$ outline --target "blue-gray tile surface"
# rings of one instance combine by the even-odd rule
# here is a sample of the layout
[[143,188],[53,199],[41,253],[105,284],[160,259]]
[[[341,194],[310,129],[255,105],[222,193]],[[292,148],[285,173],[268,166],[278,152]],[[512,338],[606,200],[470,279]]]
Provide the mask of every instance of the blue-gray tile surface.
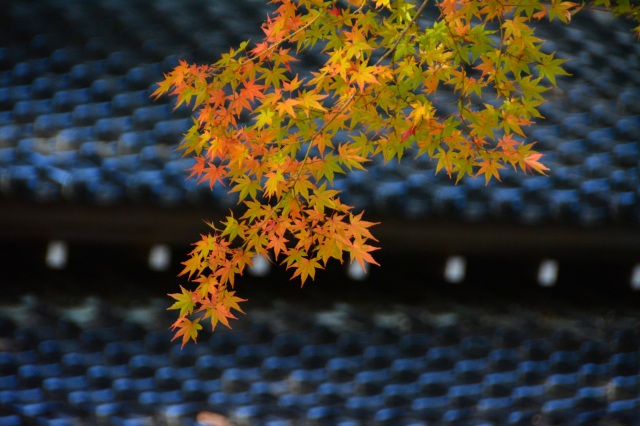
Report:
[[57,307],[26,297],[20,304],[0,307],[0,425],[197,425],[196,418],[202,410],[226,415],[235,424],[282,425],[529,425],[533,421],[567,425],[615,424],[636,425],[640,418],[640,339],[635,318],[623,316],[587,322],[582,311],[542,316],[536,308],[473,307],[451,303],[447,309],[397,305],[386,309],[342,304],[332,308],[299,310],[296,305],[275,305],[253,311],[231,331],[222,329],[182,348],[163,327],[169,321],[163,300],[126,307],[92,298],[70,307]]
[[[260,24],[268,9],[264,1],[144,1],[132,3],[119,0],[78,1],[49,0],[45,1],[5,1],[0,32],[0,192],[2,199],[107,206],[126,204],[160,206],[215,206],[225,211],[236,203],[221,190],[210,191],[184,179],[189,161],[173,150],[190,123],[188,110],[173,111],[167,97],[156,103],[149,99],[155,83],[182,58],[198,62],[213,61],[230,46],[248,38],[258,39]],[[518,224],[637,225],[640,218],[640,43],[632,37],[629,24],[612,22],[606,15],[583,11],[570,27],[541,25],[538,32],[561,57],[569,59],[566,67],[574,76],[562,79],[558,88],[548,93],[552,101],[541,109],[547,119],[530,129],[551,170],[549,177],[529,176],[504,170],[503,183],[466,179],[456,187],[445,174],[435,175],[435,164],[426,158],[412,159],[410,155],[399,164],[384,165],[375,160],[368,173],[352,173],[336,182],[346,201],[381,217],[418,220],[437,218],[465,222],[506,222]],[[313,58],[307,58],[302,66],[312,66]]]

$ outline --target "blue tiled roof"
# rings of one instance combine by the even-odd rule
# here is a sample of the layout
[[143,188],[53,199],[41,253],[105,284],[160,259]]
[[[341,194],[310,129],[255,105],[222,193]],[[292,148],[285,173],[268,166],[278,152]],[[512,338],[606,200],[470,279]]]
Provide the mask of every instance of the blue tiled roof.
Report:
[[[66,424],[167,424],[196,425],[196,415],[203,410],[222,413],[238,424],[337,424],[442,425],[473,418],[474,424],[501,425],[527,425],[535,419],[566,424],[637,424],[640,417],[639,338],[636,319],[622,315],[602,321],[585,322],[583,312],[544,317],[533,308],[477,318],[477,309],[454,304],[453,311],[436,313],[413,306],[395,305],[384,310],[348,305],[296,313],[283,306],[266,308],[262,317],[256,311],[233,331],[217,329],[213,336],[201,335],[199,342],[180,349],[180,342],[170,342],[164,304],[149,303],[132,309],[95,299],[64,308],[47,305],[30,297],[0,312],[0,424]],[[351,316],[371,319],[366,325],[352,326]],[[534,323],[522,318],[536,312]],[[293,320],[287,323],[276,320],[280,315]]]
[[[5,199],[115,205],[130,203],[167,206],[218,205],[222,210],[236,203],[222,191],[209,192],[184,179],[190,160],[183,160],[174,149],[190,123],[188,110],[173,111],[167,97],[156,103],[149,99],[155,83],[182,58],[199,62],[212,62],[232,44],[262,35],[259,26],[269,7],[262,1],[145,1],[132,4],[123,0],[69,1],[48,0],[37,2],[9,2],[4,6],[0,37],[0,195]],[[472,222],[501,221],[530,224],[571,223],[583,225],[606,224],[636,225],[640,220],[640,46],[624,23],[614,24],[602,13],[582,12],[570,26],[540,25],[539,34],[550,39],[548,49],[558,50],[558,56],[569,59],[566,67],[574,76],[560,80],[559,88],[550,92],[551,102],[541,108],[547,119],[531,128],[531,140],[536,140],[551,170],[549,177],[526,176],[505,170],[503,182],[489,184],[466,178],[457,187],[445,176],[434,176],[436,165],[425,158],[414,160],[410,154],[398,164],[387,165],[375,160],[368,173],[352,173],[336,182],[346,202],[382,216],[416,220],[440,218]],[[311,66],[314,58],[306,58],[304,64]]]

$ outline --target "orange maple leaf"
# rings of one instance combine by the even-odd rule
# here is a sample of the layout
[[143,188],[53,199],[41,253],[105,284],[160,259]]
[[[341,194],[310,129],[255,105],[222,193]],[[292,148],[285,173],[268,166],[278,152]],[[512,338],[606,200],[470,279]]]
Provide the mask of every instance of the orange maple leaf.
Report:
[[484,174],[486,180],[486,184],[488,184],[491,178],[491,177],[495,177],[500,182],[500,178],[498,170],[505,167],[496,161],[495,161],[490,158],[483,158],[481,162],[478,164],[480,167],[477,172],[476,177]]
[[352,242],[349,251],[351,255],[351,261],[357,261],[364,271],[366,267],[366,263],[372,264],[379,265],[370,254],[370,252],[377,250],[380,248],[365,244],[364,245],[360,239],[356,239],[356,240]]
[[287,250],[286,243],[290,241],[283,236],[285,235],[279,235],[275,233],[270,236],[268,246],[267,244],[267,249],[274,249],[275,258],[278,259],[281,252],[286,254]]
[[181,317],[172,325],[172,329],[178,329],[175,335],[172,339],[172,341],[182,336],[182,340],[181,349],[191,339],[197,343],[197,337],[198,331],[202,329],[202,325],[199,324],[200,319],[199,318],[192,321],[185,317]]
[[315,260],[317,259],[301,257],[299,260],[292,265],[295,269],[292,279],[300,275],[301,281],[301,285],[305,285],[304,284],[308,277],[311,277],[312,281],[315,277],[315,273],[316,269],[323,269],[322,265]]
[[281,102],[276,105],[276,109],[279,113],[279,116],[282,117],[286,113],[290,115],[291,117],[295,118],[296,114],[293,107],[300,104],[299,100],[292,98],[288,98]]
[[373,222],[362,220],[363,211],[357,215],[350,214],[348,228],[348,237],[359,237],[370,240],[378,241],[371,233],[368,228],[379,224],[379,222]]
[[226,175],[227,171],[226,167],[224,165],[216,166],[210,163],[210,165],[203,170],[203,174],[199,181],[200,182],[204,182],[209,181],[210,190],[214,187],[215,183],[218,182],[223,186],[225,186],[223,179]]
[[260,84],[256,84],[255,80],[248,80],[243,83],[243,87],[240,90],[240,96],[245,98],[252,102],[256,99],[260,99],[265,97],[265,94],[263,92],[265,86]]
[[532,169],[544,175],[546,175],[544,172],[550,169],[538,161],[542,156],[544,154],[538,153],[531,153],[524,158],[524,162],[526,165],[526,167],[522,169],[526,172]]
[[270,44],[268,42],[264,41],[256,44],[255,48],[251,49],[250,52],[254,56],[258,57],[264,53],[270,48]]
[[362,163],[368,161],[364,156],[358,155],[359,149],[358,147],[352,147],[348,144],[340,144],[338,148],[339,157],[343,164],[345,164],[350,170],[354,168],[364,170]]
[[511,155],[517,151],[517,146],[521,144],[513,138],[513,134],[509,134],[499,139],[498,143],[496,147],[502,149],[505,155]]

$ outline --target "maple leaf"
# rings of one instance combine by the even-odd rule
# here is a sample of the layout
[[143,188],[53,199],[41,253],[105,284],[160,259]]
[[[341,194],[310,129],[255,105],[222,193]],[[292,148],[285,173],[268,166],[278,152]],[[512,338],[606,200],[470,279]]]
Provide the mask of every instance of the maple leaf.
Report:
[[210,318],[212,329],[215,330],[215,328],[219,322],[226,326],[227,328],[231,328],[229,321],[229,319],[237,319],[231,312],[229,308],[224,304],[222,300],[215,300],[214,302],[209,304],[204,307],[205,311],[204,318]]
[[243,313],[245,312],[240,308],[239,303],[248,301],[235,295],[235,291],[225,291],[223,295],[222,302],[229,311],[229,312],[233,309]]
[[269,50],[270,45],[268,42],[264,41],[256,44],[255,48],[254,48],[250,50],[251,54],[257,57],[261,56],[262,55]]
[[549,18],[552,22],[556,18],[560,19],[562,22],[567,23],[571,20],[572,15],[572,11],[580,7],[580,4],[573,2],[556,0],[552,0],[551,5],[548,11],[549,13]]
[[554,59],[554,54],[550,54],[545,56],[544,56],[540,64],[536,66],[540,76],[545,78],[551,82],[553,86],[557,86],[556,80],[556,76],[561,75],[571,75],[562,68],[562,64],[567,61],[564,59]]
[[276,110],[279,112],[279,116],[282,117],[286,113],[290,115],[291,117],[295,118],[296,114],[293,107],[299,105],[301,102],[297,99],[292,98],[288,98],[281,102],[276,105]]
[[169,294],[170,297],[176,299],[176,302],[167,309],[169,310],[180,310],[179,316],[184,318],[184,316],[192,313],[195,306],[196,299],[193,293],[180,286],[182,292],[180,293]]
[[513,135],[509,134],[499,139],[498,143],[496,147],[503,150],[506,155],[510,155],[516,152],[519,142],[513,139]]
[[[349,236],[372,240],[377,242],[377,240],[368,229],[371,227],[379,224],[379,222],[373,222],[362,220],[363,213],[362,212],[357,215],[350,214],[349,219]],[[372,262],[370,262],[376,264],[378,263]]]
[[210,163],[209,166],[203,169],[201,179],[200,177],[199,182],[204,182],[208,181],[211,190],[214,186],[217,181],[223,186],[225,186],[223,179],[226,175],[227,170],[224,165],[216,166]]
[[317,253],[318,257],[323,263],[326,266],[328,262],[332,257],[342,262],[343,247],[344,245],[339,239],[335,238],[327,238],[319,247]]
[[257,84],[254,80],[249,80],[244,82],[239,96],[241,98],[247,99],[248,101],[252,102],[257,99],[260,99],[265,97],[263,90],[266,89],[264,85]]
[[281,252],[286,254],[287,250],[287,243],[290,241],[283,236],[285,235],[281,235],[274,233],[269,239],[269,241],[267,245],[267,249],[273,249],[274,251],[275,257],[277,260]]
[[295,270],[292,276],[292,279],[300,275],[301,285],[305,285],[304,284],[309,276],[313,280],[315,277],[315,273],[316,269],[323,269],[322,265],[318,263],[316,259],[310,258],[312,259],[302,257],[296,262],[292,266]]
[[380,84],[375,75],[378,67],[372,66],[368,66],[364,63],[361,63],[356,71],[351,75],[350,79],[350,83],[356,83],[361,91],[363,91],[367,83],[376,84]]
[[546,16],[547,15],[547,11],[546,8],[542,8],[541,10],[533,14],[532,17],[535,19],[540,20]]
[[440,170],[444,168],[448,175],[451,177],[453,169],[453,164],[451,156],[451,152],[440,148],[438,148],[437,153],[433,155],[433,158],[439,159],[437,164],[435,173],[437,174]]
[[292,81],[284,81],[282,84],[282,89],[289,92],[293,92],[299,88],[302,82],[303,81],[299,80],[297,73]]
[[181,349],[191,339],[195,342],[197,342],[198,331],[202,329],[202,325],[199,324],[200,319],[199,318],[192,321],[185,317],[181,317],[172,325],[172,329],[177,329],[172,341],[182,336]]
[[414,127],[418,125],[420,121],[424,119],[429,120],[431,116],[432,106],[429,104],[421,102],[418,102],[411,104],[412,110],[409,115],[409,118],[412,118]]
[[229,236],[229,240],[232,241],[238,236],[242,237],[244,236],[244,232],[242,229],[238,220],[233,217],[233,213],[227,216],[227,222],[221,222],[225,227],[222,233],[221,232],[221,237]]
[[309,202],[309,206],[313,207],[319,211],[323,216],[325,208],[334,209],[336,205],[334,200],[339,192],[338,190],[326,190],[326,183],[324,183],[316,190],[314,195],[311,198]]
[[[359,59],[363,57],[363,52],[372,50],[372,48],[367,41],[362,27],[355,25],[349,30],[345,30],[344,33],[345,50],[346,59],[350,60],[353,58]],[[366,65],[362,62],[361,66]]]
[[366,270],[366,263],[372,264],[379,265],[374,259],[371,255],[370,252],[374,251],[380,248],[369,245],[361,243],[357,238],[350,246],[349,250],[351,257],[351,261],[357,261],[363,270]]
[[415,136],[416,132],[416,131],[415,127],[411,127],[405,131],[401,136],[401,139],[403,142],[410,138],[411,136]]
[[193,281],[198,283],[198,287],[194,293],[197,295],[197,300],[200,301],[205,299],[211,295],[216,295],[219,283],[217,279],[210,275],[201,275]]
[[532,169],[544,175],[546,175],[544,172],[549,170],[549,168],[545,166],[538,161],[542,156],[544,154],[538,153],[531,153],[524,158],[524,162],[527,166],[522,170],[529,171]]
[[241,201],[249,197],[255,199],[257,195],[257,191],[261,188],[260,186],[260,182],[256,181],[245,175],[238,177],[235,182],[235,186],[229,192],[239,192]]
[[202,174],[207,163],[207,161],[205,157],[199,155],[194,157],[195,160],[195,164],[189,169],[191,172],[187,178],[188,179],[192,178],[193,177],[199,178]]
[[482,58],[482,62],[472,68],[482,71],[481,78],[485,77],[486,76],[491,76],[496,72],[495,65],[493,58],[492,58],[484,57],[486,58]]
[[182,276],[188,273],[189,280],[195,274],[199,274],[206,267],[202,263],[199,256],[191,255],[188,260],[180,263],[186,267],[180,272],[179,276]]
[[442,11],[443,15],[454,15],[457,10],[458,2],[458,0],[442,0],[439,2],[439,6]]
[[504,129],[507,134],[512,131],[523,137],[525,136],[524,132],[520,126],[532,124],[532,122],[523,118],[507,112],[503,111],[503,118],[502,125]]
[[286,181],[281,170],[277,170],[265,174],[266,181],[264,185],[265,195],[270,198],[275,195],[279,195],[286,185],[282,184]]
[[259,111],[258,116],[256,119],[256,125],[258,126],[259,130],[267,125],[272,125],[275,112],[269,108],[265,108],[265,109]]
[[500,178],[498,170],[504,167],[493,159],[489,158],[484,158],[477,164],[480,166],[477,172],[476,176],[484,175],[487,186],[491,178],[491,177],[495,177],[500,182]]
[[264,75],[265,83],[270,86],[276,87],[276,88],[280,87],[282,81],[288,80],[285,74],[286,70],[282,68],[272,68],[265,70]]
[[359,155],[359,148],[355,147],[352,147],[348,144],[340,144],[338,148],[339,157],[341,162],[350,170],[354,168],[364,170],[363,162],[367,161],[367,159]]
[[171,88],[175,83],[174,82],[171,78],[170,79],[171,74],[165,74],[165,78],[164,80],[157,83],[155,83],[159,86],[157,88],[150,96],[155,98],[156,99],[157,99],[164,94],[166,94]]
[[322,95],[308,91],[304,91],[298,95],[299,103],[305,113],[306,117],[309,117],[311,110],[327,111],[319,101],[324,99],[329,95]]

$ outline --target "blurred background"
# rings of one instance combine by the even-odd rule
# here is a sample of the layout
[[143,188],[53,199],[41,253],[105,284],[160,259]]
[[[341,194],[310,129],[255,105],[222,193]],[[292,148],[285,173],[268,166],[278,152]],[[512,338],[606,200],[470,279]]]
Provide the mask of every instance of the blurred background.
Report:
[[[549,51],[557,51],[572,76],[561,79],[541,110],[546,119],[529,130],[550,170],[549,177],[502,171],[502,183],[466,178],[457,186],[426,157],[387,164],[376,159],[368,172],[354,172],[335,181],[344,201],[366,211],[366,220],[383,222],[373,230],[382,248],[376,258],[382,265],[366,271],[335,263],[302,288],[281,268],[260,263],[236,285],[239,296],[250,299],[233,331],[219,329],[182,349],[167,330],[176,317],[166,310],[184,280],[177,278],[191,245],[207,228],[203,221],[222,217],[237,201],[218,186],[212,191],[185,178],[192,161],[174,150],[190,124],[190,110],[173,108],[171,99],[150,100],[155,84],[182,59],[198,63],[213,62],[231,46],[261,37],[260,25],[270,8],[264,0],[165,0],[155,1],[5,0],[0,2],[0,303],[0,425],[194,425],[199,412],[217,412],[239,425],[419,425],[640,424],[640,44],[631,34],[631,24],[598,12],[583,11],[569,26],[542,24],[536,30]],[[323,58],[303,53],[299,72],[318,66]],[[436,19],[436,10],[426,10],[424,21]]]

